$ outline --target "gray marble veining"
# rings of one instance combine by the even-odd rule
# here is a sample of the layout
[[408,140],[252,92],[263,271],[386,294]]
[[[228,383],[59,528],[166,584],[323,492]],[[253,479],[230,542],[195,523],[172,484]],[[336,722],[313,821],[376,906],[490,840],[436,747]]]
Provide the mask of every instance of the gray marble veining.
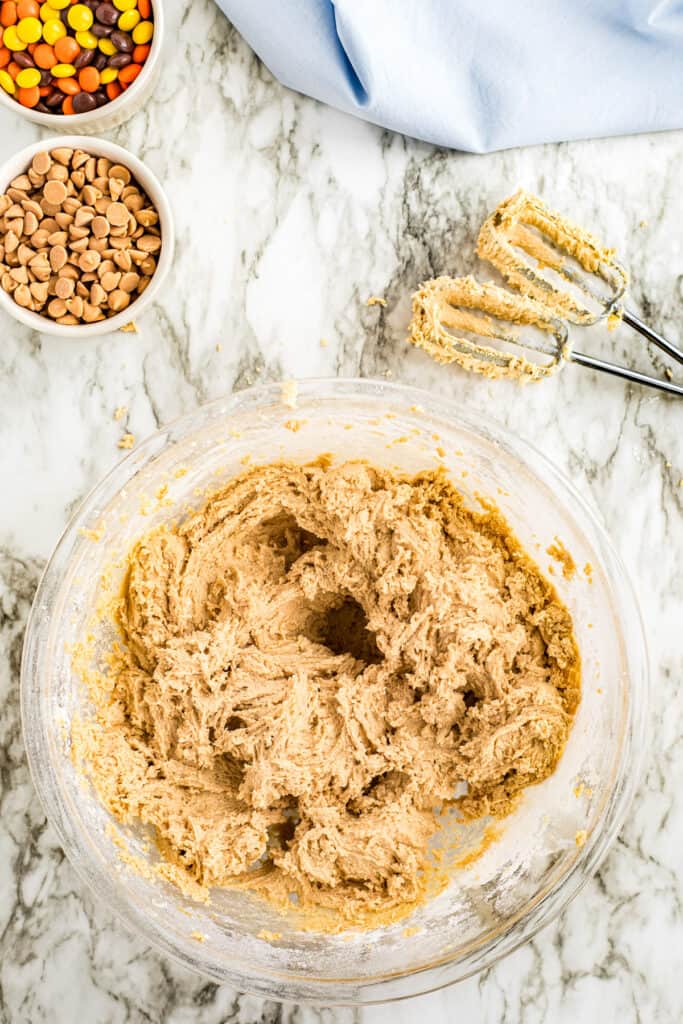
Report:
[[[169,190],[179,241],[170,280],[136,335],[121,334],[86,343],[40,337],[3,318],[0,351],[0,442],[3,494],[0,510],[0,1003],[0,1019],[15,1024],[83,1021],[87,1024],[319,1024],[479,1021],[489,1024],[594,1021],[678,1023],[683,1017],[680,950],[683,946],[683,690],[680,634],[683,603],[683,404],[571,366],[551,381],[524,391],[438,367],[404,342],[410,292],[421,277],[476,269],[471,245],[484,212],[521,184],[589,225],[625,254],[631,271],[633,305],[681,345],[683,341],[683,133],[547,146],[480,157],[444,152],[373,128],[280,88],[209,0],[168,3],[168,59],[154,100],[113,136],[149,163]],[[116,443],[126,429],[139,437],[199,403],[262,379],[334,374],[389,377],[439,391],[503,420],[562,466],[600,513],[637,584],[650,636],[653,673],[653,727],[648,769],[627,824],[600,871],[557,922],[495,968],[450,990],[407,1003],[358,1011],[280,1007],[214,985],[175,966],[128,934],[78,881],[43,816],[28,776],[19,723],[18,672],[23,627],[42,566],[76,503],[121,456]],[[662,374],[666,362],[623,326],[611,334],[599,326],[582,338],[582,348]],[[4,112],[0,118],[0,159],[39,136],[39,130]],[[387,307],[365,305],[373,293],[387,298]],[[125,421],[113,420],[115,406],[129,408]]]

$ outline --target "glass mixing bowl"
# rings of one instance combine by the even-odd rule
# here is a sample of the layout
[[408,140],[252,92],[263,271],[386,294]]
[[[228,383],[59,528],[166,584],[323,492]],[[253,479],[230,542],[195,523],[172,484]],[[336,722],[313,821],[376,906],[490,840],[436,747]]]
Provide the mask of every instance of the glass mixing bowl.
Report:
[[[295,410],[284,405],[279,384],[255,388],[205,406],[154,434],[122,461],[87,497],[56,547],[39,586],[27,630],[21,680],[24,733],[33,778],[47,814],[77,872],[130,927],[174,959],[217,980],[275,999],[356,1004],[404,997],[433,990],[488,966],[529,938],[567,905],[598,865],[624,819],[638,777],[644,746],[648,682],[644,633],[634,592],[601,524],[568,480],[541,454],[496,423],[431,394],[402,386],[359,379],[300,382]],[[108,626],[92,622],[106,570],[115,586],[122,567],[111,569],[141,533],[201,502],[201,493],[242,470],[245,459],[262,464],[282,457],[305,462],[325,452],[413,471],[442,464],[470,500],[478,493],[494,498],[526,549],[547,569],[546,548],[559,536],[580,569],[570,581],[557,570],[553,580],[573,616],[583,664],[583,697],[565,752],[553,777],[527,791],[517,811],[499,825],[500,837],[471,863],[456,870],[447,889],[394,926],[334,936],[303,931],[247,892],[216,890],[207,904],[195,901],[153,873],[142,873],[120,857],[122,833],[132,855],[147,863],[157,857],[142,828],[121,832],[70,760],[70,724],[73,715],[87,710],[87,699],[68,650],[93,627],[104,650]],[[482,823],[468,826],[473,844],[482,838]],[[169,487],[163,502],[155,499],[165,484]],[[280,935],[267,942],[263,931]],[[590,564],[590,579],[580,568]]]

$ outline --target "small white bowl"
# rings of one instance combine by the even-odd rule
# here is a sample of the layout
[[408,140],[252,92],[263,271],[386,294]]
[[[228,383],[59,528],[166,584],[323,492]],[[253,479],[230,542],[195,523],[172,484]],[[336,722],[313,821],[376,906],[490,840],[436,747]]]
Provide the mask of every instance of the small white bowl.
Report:
[[58,132],[97,133],[112,129],[126,121],[140,109],[151,95],[160,74],[164,34],[164,16],[162,0],[152,0],[154,31],[149,55],[139,75],[131,85],[114,100],[92,111],[74,115],[47,114],[24,107],[0,88],[0,109],[4,108],[26,120]]
[[19,306],[5,290],[0,287],[0,308],[21,323],[41,333],[61,337],[87,338],[114,332],[139,316],[151,303],[158,292],[171,264],[174,245],[174,229],[170,205],[158,179],[140,160],[127,150],[106,140],[87,136],[65,136],[44,139],[21,150],[0,167],[0,194],[4,194],[13,178],[26,171],[36,153],[62,147],[83,150],[96,156],[104,157],[127,167],[148,196],[159,215],[161,241],[156,270],[144,292],[124,310],[96,323],[72,325],[59,324],[48,317]]

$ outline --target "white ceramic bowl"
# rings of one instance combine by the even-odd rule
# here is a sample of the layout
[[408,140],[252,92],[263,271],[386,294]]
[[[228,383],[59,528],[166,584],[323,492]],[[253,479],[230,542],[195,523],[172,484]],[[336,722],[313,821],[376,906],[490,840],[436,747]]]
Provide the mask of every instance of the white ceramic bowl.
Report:
[[86,338],[106,334],[117,330],[139,316],[154,300],[171,265],[174,245],[174,230],[170,206],[159,180],[140,160],[127,150],[109,141],[88,136],[64,136],[43,139],[21,150],[0,167],[0,194],[4,193],[12,179],[25,171],[36,153],[61,147],[78,148],[95,155],[105,157],[128,168],[149,197],[159,215],[162,244],[159,253],[156,270],[146,290],[124,310],[102,321],[90,324],[69,325],[59,324],[47,317],[19,306],[7,292],[0,288],[0,308],[21,323],[45,335]]
[[0,109],[4,108],[26,120],[58,132],[96,133],[112,129],[132,117],[144,104],[151,95],[160,74],[164,35],[164,14],[162,0],[153,0],[154,34],[149,55],[137,79],[116,99],[105,105],[89,112],[71,115],[47,114],[24,107],[0,88]]

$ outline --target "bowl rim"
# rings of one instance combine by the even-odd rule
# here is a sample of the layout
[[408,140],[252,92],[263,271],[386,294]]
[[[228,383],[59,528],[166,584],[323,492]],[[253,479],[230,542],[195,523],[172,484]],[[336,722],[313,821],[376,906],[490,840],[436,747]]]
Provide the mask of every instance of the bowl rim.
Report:
[[[85,526],[105,491],[108,499],[174,441],[173,434],[187,427],[196,432],[218,418],[236,413],[242,406],[252,409],[282,401],[282,382],[257,385],[201,405],[152,433],[105,475],[85,496],[63,531],[43,571],[29,616],[22,655],[20,692],[22,725],[30,772],[44,810],[78,876],[126,926],[176,962],[213,979],[265,997],[328,1005],[367,1005],[409,998],[441,989],[481,971],[518,948],[558,916],[595,873],[624,822],[642,772],[647,748],[650,663],[642,613],[630,578],[598,515],[565,474],[532,443],[525,440],[488,415],[484,429],[477,419],[482,414],[452,400],[408,385],[365,378],[334,378],[311,378],[297,381],[300,397],[324,398],[397,396],[492,440],[508,450],[538,479],[537,469],[528,465],[531,459],[543,470],[543,482],[558,482],[597,533],[604,559],[609,561],[611,590],[616,588],[632,619],[629,650],[640,652],[637,680],[632,672],[631,657],[627,657],[629,683],[627,711],[623,728],[624,736],[614,782],[586,844],[561,874],[552,877],[498,932],[485,938],[473,952],[459,950],[416,968],[363,978],[311,978],[292,972],[270,970],[246,977],[238,972],[249,968],[246,962],[236,960],[234,970],[202,956],[203,946],[189,953],[175,938],[164,935],[128,900],[115,907],[97,885],[99,864],[90,876],[93,865],[73,860],[84,849],[80,834],[75,838],[73,823],[60,816],[48,790],[57,788],[54,767],[39,763],[41,745],[47,742],[47,723],[40,715],[40,687],[32,667],[38,653],[40,606],[50,577],[59,573],[78,541],[80,529]],[[27,729],[30,715],[38,720],[44,731]]]
[[114,159],[128,168],[148,195],[159,214],[162,243],[155,272],[145,291],[124,310],[96,323],[75,325],[59,324],[47,317],[19,306],[5,290],[0,287],[0,308],[21,324],[42,334],[57,337],[87,339],[115,332],[141,314],[151,304],[166,278],[172,262],[175,239],[174,225],[170,203],[159,180],[151,169],[133,153],[118,144],[100,137],[64,134],[39,140],[16,152],[0,165],[0,194],[4,193],[12,179],[26,168],[36,153],[62,147],[82,149],[95,155]]
[[163,6],[164,0],[152,0],[153,18],[155,27],[150,52],[140,73],[131,85],[114,100],[102,107],[80,114],[47,114],[24,107],[0,88],[0,106],[22,118],[24,121],[57,131],[71,130],[75,133],[79,130],[87,130],[88,126],[98,124],[106,112],[114,117],[128,107],[132,108],[128,115],[124,115],[117,123],[121,123],[135,112],[135,102],[139,94],[145,90],[152,79],[162,51],[165,25]]

